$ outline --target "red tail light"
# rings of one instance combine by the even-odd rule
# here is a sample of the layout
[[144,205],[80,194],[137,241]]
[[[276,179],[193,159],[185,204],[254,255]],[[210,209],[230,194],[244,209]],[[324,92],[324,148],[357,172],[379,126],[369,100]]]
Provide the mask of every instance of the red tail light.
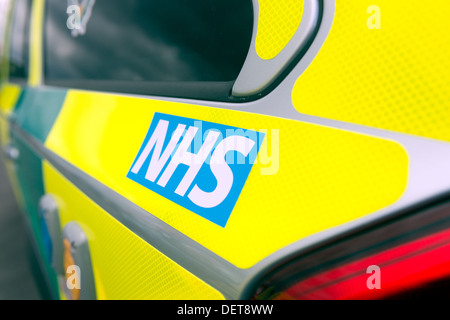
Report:
[[[285,291],[288,296],[295,299],[378,299],[391,296],[400,292],[420,286],[450,276],[450,230],[447,230],[391,249],[355,262],[347,264],[296,283]],[[380,289],[369,289],[367,282],[373,273],[367,273],[368,266],[377,265],[380,269]]]
[[[448,287],[440,289],[446,292],[450,291],[450,220],[450,205],[449,203],[406,215],[391,222],[386,222],[370,229],[362,230],[357,234],[332,242],[327,246],[299,256],[270,272],[254,297],[256,299],[298,299],[302,300],[319,299],[386,299],[405,297],[404,293],[415,292],[420,296],[420,290],[427,288],[428,292],[430,284],[445,283]],[[379,287],[373,287],[373,281],[378,282]]]

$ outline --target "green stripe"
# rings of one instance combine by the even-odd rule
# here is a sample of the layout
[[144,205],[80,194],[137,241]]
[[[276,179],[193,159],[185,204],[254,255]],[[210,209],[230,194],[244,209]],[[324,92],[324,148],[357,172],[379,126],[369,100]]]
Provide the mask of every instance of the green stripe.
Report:
[[34,137],[43,143],[44,143],[63,105],[67,92],[65,89],[29,88],[25,88],[21,94],[11,119],[14,122]]

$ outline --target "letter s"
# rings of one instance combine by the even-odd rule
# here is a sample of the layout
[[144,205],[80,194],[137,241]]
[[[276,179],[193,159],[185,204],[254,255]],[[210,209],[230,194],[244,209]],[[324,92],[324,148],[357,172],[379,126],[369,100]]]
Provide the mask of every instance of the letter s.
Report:
[[229,193],[233,184],[234,177],[232,171],[225,160],[226,153],[230,151],[237,151],[241,153],[246,157],[255,145],[254,141],[243,136],[235,136],[227,137],[219,143],[211,157],[210,165],[212,173],[213,173],[217,180],[217,184],[216,189],[211,192],[206,192],[200,189],[197,184],[194,187],[187,197],[197,205],[206,208],[216,207],[225,200]]

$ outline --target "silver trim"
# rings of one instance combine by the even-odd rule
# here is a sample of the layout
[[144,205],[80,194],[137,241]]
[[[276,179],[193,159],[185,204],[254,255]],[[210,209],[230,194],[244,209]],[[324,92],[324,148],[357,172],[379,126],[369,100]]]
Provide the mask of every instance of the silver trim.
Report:
[[319,15],[320,9],[319,0],[304,0],[304,7],[301,22],[296,32],[290,41],[277,56],[269,60],[262,59],[257,53],[256,48],[256,42],[258,26],[259,8],[259,4],[258,0],[253,0],[254,14],[254,22],[252,40],[250,46],[249,52],[240,73],[237,78],[232,90],[232,94],[237,97],[253,95],[261,91],[271,84],[284,70],[287,65],[294,59],[305,46],[308,41],[310,41],[319,20]]

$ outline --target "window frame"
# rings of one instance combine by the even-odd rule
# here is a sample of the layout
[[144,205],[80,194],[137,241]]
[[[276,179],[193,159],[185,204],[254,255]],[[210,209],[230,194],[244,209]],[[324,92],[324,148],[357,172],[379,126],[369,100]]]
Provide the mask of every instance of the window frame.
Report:
[[[46,1],[43,15],[44,21],[43,26],[42,49],[43,53],[42,60],[42,83],[47,86],[103,92],[125,94],[175,98],[223,102],[240,102],[245,99],[232,97],[232,89],[236,79],[229,81],[195,81],[187,82],[142,81],[136,82],[130,81],[104,80],[106,81],[79,79],[49,79],[47,75],[47,38],[46,23],[48,19],[49,12],[48,8],[50,1]],[[254,26],[254,19],[253,0],[248,0],[251,6],[251,12],[249,25]],[[247,56],[252,40],[250,35],[247,48]],[[241,71],[245,58],[240,68]]]

